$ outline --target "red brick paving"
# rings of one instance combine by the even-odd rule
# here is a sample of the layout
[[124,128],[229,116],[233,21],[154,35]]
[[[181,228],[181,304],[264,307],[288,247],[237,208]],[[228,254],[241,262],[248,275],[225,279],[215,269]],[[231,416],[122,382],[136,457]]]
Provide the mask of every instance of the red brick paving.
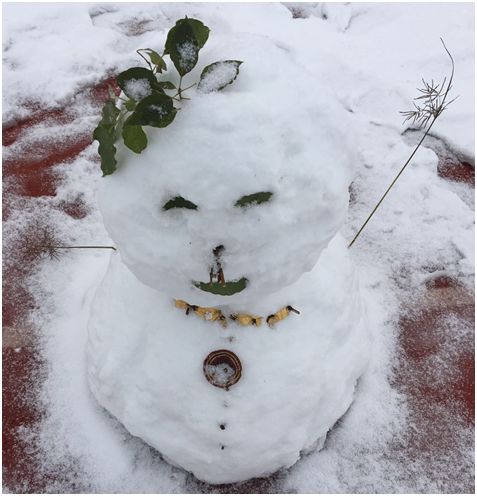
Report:
[[[33,425],[41,419],[42,413],[37,397],[43,371],[40,354],[28,328],[27,317],[34,307],[33,299],[28,289],[28,277],[35,261],[31,254],[17,245],[5,247],[4,255],[6,260],[3,272],[3,300],[2,313],[4,326],[2,351],[3,371],[3,429],[2,433],[3,471],[3,486],[21,492],[44,492],[49,478],[35,469],[35,446],[18,435],[19,429]],[[56,143],[38,141],[33,152],[25,147],[21,148],[22,137],[35,126],[46,125],[71,124],[75,118],[70,109],[44,109],[31,105],[32,116],[2,129],[4,147],[20,144],[21,153],[3,160],[4,193],[3,218],[7,219],[11,210],[15,208],[15,200],[17,196],[34,197],[55,196],[57,183],[61,178],[51,169],[57,164],[70,162],[92,142],[92,131],[72,139],[62,140]],[[108,96],[108,84],[114,84],[114,78],[109,78],[98,85],[82,92],[82,96],[99,108]],[[84,218],[87,213],[87,208],[79,197],[70,202],[59,204],[64,211],[75,218]]]
[[[475,379],[474,350],[473,336],[466,336],[457,350],[453,347],[452,363],[434,364],[433,373],[439,376],[439,381],[429,380],[429,358],[441,356],[449,349],[451,336],[446,333],[449,329],[448,318],[453,317],[468,325],[470,329],[474,329],[474,296],[455,279],[448,277],[440,277],[427,283],[427,291],[412,313],[402,318],[400,322],[400,342],[406,361],[398,370],[398,381],[405,384],[407,394],[413,396],[416,401],[424,399],[428,406],[434,403],[457,411],[468,422],[473,424],[475,416],[475,399],[474,395]],[[420,435],[428,437],[434,434],[424,427]],[[410,375],[414,378],[420,380],[410,380]]]
[[42,365],[39,360],[39,355],[34,347],[23,346],[17,351],[13,348],[3,346],[2,352],[3,369],[2,373],[3,423],[2,437],[3,471],[3,485],[14,491],[19,490],[22,486],[30,492],[37,491],[41,493],[45,483],[35,469],[32,452],[35,448],[31,441],[19,435],[19,429],[32,427],[40,420],[42,415],[35,397],[38,393],[39,377],[42,372]]

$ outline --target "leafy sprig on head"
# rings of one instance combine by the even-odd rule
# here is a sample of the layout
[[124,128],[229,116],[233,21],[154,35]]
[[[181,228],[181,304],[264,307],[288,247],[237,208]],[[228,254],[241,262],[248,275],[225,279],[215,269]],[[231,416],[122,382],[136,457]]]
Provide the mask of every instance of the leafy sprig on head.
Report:
[[[118,97],[113,90],[103,108],[101,120],[93,133],[93,138],[99,142],[98,151],[101,157],[101,168],[104,176],[114,173],[117,167],[115,142],[122,138],[125,145],[135,153],[141,153],[147,146],[147,136],[142,126],[162,128],[172,124],[179,108],[173,104],[187,99],[182,93],[196,85],[196,83],[182,89],[182,80],[197,64],[200,50],[208,40],[210,29],[199,20],[186,17],[177,21],[168,33],[162,55],[150,48],[136,50],[148,67],[133,67],[117,75],[116,81],[123,95]],[[205,93],[222,90],[236,79],[241,61],[227,60],[213,63],[203,69],[197,87],[198,91]],[[163,58],[168,55],[179,75],[179,83],[177,87],[171,81],[158,79],[158,76],[164,76],[168,69],[167,63]]]

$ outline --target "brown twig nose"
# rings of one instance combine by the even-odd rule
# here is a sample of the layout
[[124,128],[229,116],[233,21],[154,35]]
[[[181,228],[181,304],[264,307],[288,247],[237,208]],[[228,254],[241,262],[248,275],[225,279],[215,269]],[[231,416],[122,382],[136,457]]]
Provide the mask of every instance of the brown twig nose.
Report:
[[215,264],[214,262],[215,267],[213,266],[210,271],[210,282],[213,282],[214,277],[217,277],[217,282],[224,285],[226,284],[224,273],[221,265],[220,256],[225,249],[224,245],[219,245],[212,250],[215,260]]
[[223,245],[219,245],[212,250],[215,257],[219,257],[221,253],[225,250],[225,247]]

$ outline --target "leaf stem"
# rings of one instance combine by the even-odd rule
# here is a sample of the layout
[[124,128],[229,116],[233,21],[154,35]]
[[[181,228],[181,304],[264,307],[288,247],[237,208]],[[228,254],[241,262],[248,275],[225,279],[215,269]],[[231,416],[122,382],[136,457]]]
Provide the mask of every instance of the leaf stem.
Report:
[[180,76],[180,78],[179,82],[177,95],[178,95],[180,100],[182,100],[182,98],[181,91],[182,93],[181,85],[183,76]]
[[137,51],[136,49],[136,53],[146,62],[149,67],[149,68],[153,73],[153,68],[150,62],[140,53],[142,49],[138,49]]
[[187,99],[186,97],[182,97],[181,94],[182,93],[191,88],[195,86],[198,83],[194,83],[186,88],[180,89],[180,85],[179,83],[179,88],[178,92],[171,98],[174,98],[178,96],[181,98],[179,99]]

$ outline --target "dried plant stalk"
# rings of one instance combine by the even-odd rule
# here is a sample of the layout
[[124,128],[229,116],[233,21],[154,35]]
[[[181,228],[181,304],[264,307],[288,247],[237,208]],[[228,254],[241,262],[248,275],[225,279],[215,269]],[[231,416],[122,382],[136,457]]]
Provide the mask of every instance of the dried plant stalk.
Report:
[[36,259],[46,254],[51,260],[59,260],[61,255],[61,250],[76,249],[107,249],[116,250],[116,248],[112,246],[94,245],[65,245],[51,226],[47,225],[40,226],[39,223],[35,233],[29,240],[26,245],[26,249],[30,259]]
[[451,73],[446,86],[446,77],[441,84],[435,83],[432,79],[430,83],[423,80],[423,88],[416,88],[422,94],[415,98],[413,104],[415,109],[408,111],[400,112],[405,118],[404,123],[410,120],[420,128],[427,126],[424,134],[403,166],[384,193],[348,246],[349,249],[355,242],[385,198],[406,168],[429,133],[435,122],[442,113],[457,97],[454,98],[450,101],[446,101],[452,86],[454,74],[454,61],[442,38],[441,39],[443,46],[451,61]]

